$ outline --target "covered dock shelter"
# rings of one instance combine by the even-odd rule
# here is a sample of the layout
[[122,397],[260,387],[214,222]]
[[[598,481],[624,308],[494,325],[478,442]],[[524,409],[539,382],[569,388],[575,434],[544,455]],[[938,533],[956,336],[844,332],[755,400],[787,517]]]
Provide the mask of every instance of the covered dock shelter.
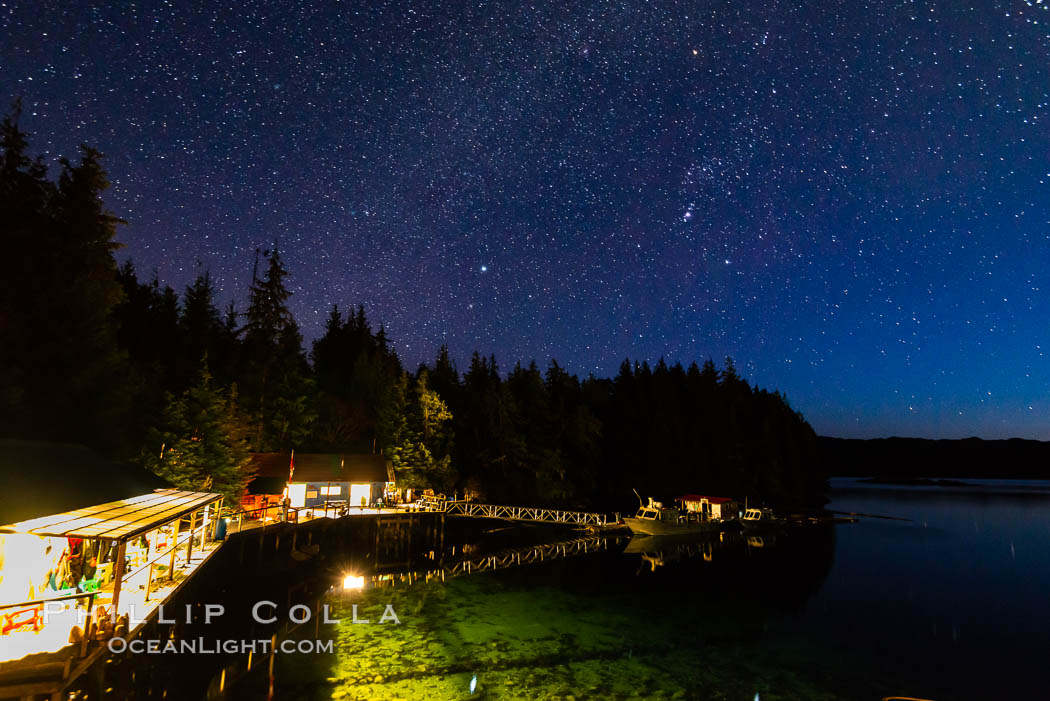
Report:
[[[93,613],[104,612],[112,630],[122,620],[127,627],[146,620],[217,547],[208,537],[220,511],[222,494],[160,489],[149,493],[0,526],[0,688],[5,664],[33,653],[57,652],[70,644],[73,626],[83,626],[79,656],[85,655],[91,634]],[[103,630],[103,623],[96,618],[95,629]]]

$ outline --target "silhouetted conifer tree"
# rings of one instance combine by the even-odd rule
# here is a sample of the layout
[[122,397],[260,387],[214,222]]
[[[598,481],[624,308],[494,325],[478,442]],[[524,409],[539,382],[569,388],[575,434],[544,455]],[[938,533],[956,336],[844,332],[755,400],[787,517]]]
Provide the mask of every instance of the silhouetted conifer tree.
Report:
[[205,357],[201,362],[197,381],[179,396],[168,395],[168,402],[161,424],[151,431],[147,451],[142,457],[145,466],[181,490],[220,492],[226,497],[227,505],[235,508],[250,478],[248,444],[243,438],[246,428],[237,415],[236,389],[224,390],[214,384]]
[[0,125],[0,239],[6,255],[16,262],[0,278],[0,328],[4,328],[4,343],[0,344],[0,423],[13,435],[78,441],[112,449],[121,445],[131,398],[123,381],[128,368],[117,342],[117,323],[114,312],[123,297],[113,253],[117,246],[113,239],[121,220],[105,209],[101,196],[109,185],[98,151],[83,145],[77,165],[63,158],[57,184],[49,182],[43,161],[27,156],[28,135],[19,128],[19,102]]

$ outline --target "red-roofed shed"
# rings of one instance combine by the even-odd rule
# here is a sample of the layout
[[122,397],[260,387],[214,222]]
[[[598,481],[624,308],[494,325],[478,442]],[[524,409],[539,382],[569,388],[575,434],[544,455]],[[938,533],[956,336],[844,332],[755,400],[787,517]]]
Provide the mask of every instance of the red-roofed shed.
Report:
[[739,505],[736,500],[726,497],[719,497],[691,494],[687,494],[676,499],[686,511],[703,513],[706,519],[723,520],[728,520],[737,518],[739,514]]

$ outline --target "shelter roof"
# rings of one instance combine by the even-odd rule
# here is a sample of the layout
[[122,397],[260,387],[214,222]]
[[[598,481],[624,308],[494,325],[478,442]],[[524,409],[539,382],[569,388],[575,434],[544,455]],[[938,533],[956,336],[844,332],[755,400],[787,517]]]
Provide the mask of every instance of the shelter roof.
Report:
[[[294,471],[292,482],[318,482],[335,481],[364,483],[393,482],[392,464],[384,456],[375,454],[307,453],[296,453],[294,457]],[[254,453],[251,457],[251,466],[256,469],[256,478],[280,478],[287,482],[289,476],[291,455],[287,453]]]
[[122,540],[137,536],[221,499],[221,494],[166,489],[129,498],[28,520],[0,527],[0,533],[22,533],[53,537],[100,538],[111,540]]

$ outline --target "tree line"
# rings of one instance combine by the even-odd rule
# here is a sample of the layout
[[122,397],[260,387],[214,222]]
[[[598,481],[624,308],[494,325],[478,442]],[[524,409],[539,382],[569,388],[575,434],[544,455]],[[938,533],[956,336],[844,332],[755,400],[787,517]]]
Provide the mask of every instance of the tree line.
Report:
[[81,442],[119,457],[135,459],[180,487],[215,490],[236,498],[248,481],[249,452],[296,451],[381,452],[393,461],[401,485],[473,492],[486,499],[509,503],[598,508],[633,503],[632,489],[664,498],[689,491],[800,503],[819,498],[823,484],[816,468],[816,434],[781,395],[749,386],[727,358],[723,367],[625,361],[615,378],[577,377],[552,360],[542,371],[534,361],[502,373],[495,357],[475,353],[462,374],[444,346],[431,363],[407,371],[390,345],[383,327],[374,330],[363,308],[331,308],[323,335],[307,346],[289,307],[288,271],[277,246],[257,254],[245,309],[216,307],[216,288],[205,266],[181,294],[154,276],[144,282],[132,262],[116,263],[118,217],[106,209],[102,198],[108,184],[100,153],[84,146],[77,164],[64,159],[53,182],[42,159],[28,156],[29,136],[19,128],[17,106],[2,122],[0,166],[0,229],[11,264],[0,282],[0,423],[12,437]]

